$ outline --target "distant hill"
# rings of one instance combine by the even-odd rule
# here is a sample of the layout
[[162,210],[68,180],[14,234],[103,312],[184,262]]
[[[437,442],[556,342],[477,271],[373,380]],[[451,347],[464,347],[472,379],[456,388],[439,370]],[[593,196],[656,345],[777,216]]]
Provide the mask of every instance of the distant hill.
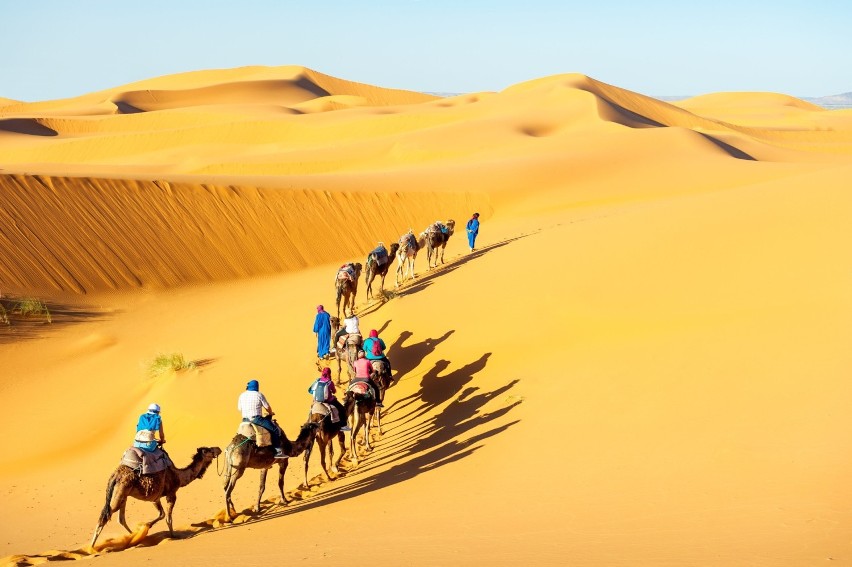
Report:
[[[852,108],[852,92],[848,92],[842,94],[819,97],[796,97],[802,100],[820,106],[827,109],[833,109]],[[679,96],[667,95],[665,96],[655,96],[654,98],[667,102],[673,102],[683,100],[689,98],[693,98],[692,95],[684,96]]]
[[852,108],[852,92],[848,92],[846,93],[814,98],[801,97],[804,100],[826,108]]

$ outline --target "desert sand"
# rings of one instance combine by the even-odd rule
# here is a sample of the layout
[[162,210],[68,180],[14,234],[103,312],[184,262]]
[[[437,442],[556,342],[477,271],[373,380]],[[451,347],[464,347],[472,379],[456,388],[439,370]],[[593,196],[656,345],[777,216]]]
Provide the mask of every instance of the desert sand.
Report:
[[[779,93],[716,93],[670,104],[577,74],[544,77],[493,92],[443,98],[351,82],[301,67],[250,67],[160,77],[70,99],[32,103],[0,99],[0,293],[10,311],[16,298],[37,296],[51,308],[52,323],[15,316],[0,328],[3,457],[0,461],[0,564],[25,565],[83,558],[104,565],[354,564],[359,565],[781,565],[852,564],[851,382],[852,272],[847,248],[852,240],[852,111],[828,111]],[[394,289],[394,272],[386,279],[387,298],[367,300],[362,282],[356,302],[364,329],[378,329],[388,346],[398,382],[387,392],[383,434],[373,431],[374,450],[326,481],[315,452],[303,487],[303,459],[294,458],[284,478],[288,504],[280,504],[275,472],[270,472],[260,513],[253,512],[259,473],[249,469],[233,493],[239,516],[225,523],[220,458],[203,477],[178,491],[173,540],[164,521],[128,537],[114,515],[94,549],[87,547],[102,506],[106,480],[131,442],[137,417],[152,401],[162,405],[170,456],[185,466],[198,446],[227,446],[240,420],[235,404],[248,379],[258,379],[288,437],[294,438],[309,409],[308,386],[318,374],[312,322],[318,302],[334,311],[333,275],[341,262],[363,262],[370,249],[449,218],[457,222],[443,265],[428,270],[424,252],[417,257],[417,277]],[[145,370],[157,353],[181,353],[197,367],[151,378]],[[153,505],[131,500],[126,510],[131,527],[156,517]],[[469,252],[463,227],[475,210],[483,216],[476,252]]]

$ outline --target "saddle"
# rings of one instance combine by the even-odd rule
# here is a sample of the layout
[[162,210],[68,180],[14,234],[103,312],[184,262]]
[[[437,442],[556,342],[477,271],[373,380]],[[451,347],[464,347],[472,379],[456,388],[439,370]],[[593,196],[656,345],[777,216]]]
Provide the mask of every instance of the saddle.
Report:
[[402,236],[399,242],[400,249],[408,248],[413,249],[417,249],[417,240],[413,232],[410,232]]
[[446,234],[448,230],[444,224],[440,222],[436,222],[428,227],[426,231],[429,234],[439,233]]
[[356,276],[355,271],[351,264],[346,265],[341,267],[337,274],[337,280],[347,280],[354,283]]
[[272,437],[271,432],[261,426],[246,421],[240,423],[237,433],[254,441],[258,448],[272,445]]
[[340,419],[339,410],[332,404],[324,402],[318,402],[314,401],[311,407],[310,414],[317,414],[325,416],[331,416],[331,421],[336,424]]
[[373,391],[373,389],[368,382],[364,381],[357,381],[352,383],[351,383],[347,389],[347,391],[357,396],[364,397],[370,397],[376,399],[378,398]]
[[360,348],[362,341],[362,336],[357,333],[353,333],[342,336],[338,341],[337,344],[337,349],[343,349],[344,346],[355,346],[356,348]]
[[386,369],[386,363],[382,360],[371,360],[371,364],[374,371],[379,374],[383,373]]
[[378,247],[371,252],[371,256],[375,262],[379,267],[383,266],[388,263],[389,260],[388,251],[381,242]]
[[149,452],[136,447],[130,447],[124,453],[121,460],[121,464],[126,466],[141,474],[152,474],[160,472],[173,465],[167,453],[159,448]]

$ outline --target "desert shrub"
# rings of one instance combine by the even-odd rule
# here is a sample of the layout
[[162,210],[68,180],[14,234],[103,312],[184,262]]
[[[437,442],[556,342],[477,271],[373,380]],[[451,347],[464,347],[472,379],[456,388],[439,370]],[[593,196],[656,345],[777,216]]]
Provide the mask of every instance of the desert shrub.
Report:
[[28,318],[35,317],[43,317],[50,324],[52,320],[48,307],[42,300],[35,298],[23,298],[17,302],[12,311],[13,314]]
[[176,372],[182,370],[195,368],[194,362],[185,360],[184,356],[179,353],[166,354],[162,353],[156,356],[150,363],[147,370],[150,377],[154,378],[171,371]]

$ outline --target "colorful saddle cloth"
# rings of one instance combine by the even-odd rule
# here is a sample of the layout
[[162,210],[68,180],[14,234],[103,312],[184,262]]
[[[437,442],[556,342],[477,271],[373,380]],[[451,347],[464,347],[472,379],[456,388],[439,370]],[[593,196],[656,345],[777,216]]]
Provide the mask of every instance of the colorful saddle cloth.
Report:
[[152,474],[160,472],[173,465],[167,453],[161,449],[156,449],[152,451],[147,451],[137,447],[130,447],[125,451],[120,463],[142,474]]

